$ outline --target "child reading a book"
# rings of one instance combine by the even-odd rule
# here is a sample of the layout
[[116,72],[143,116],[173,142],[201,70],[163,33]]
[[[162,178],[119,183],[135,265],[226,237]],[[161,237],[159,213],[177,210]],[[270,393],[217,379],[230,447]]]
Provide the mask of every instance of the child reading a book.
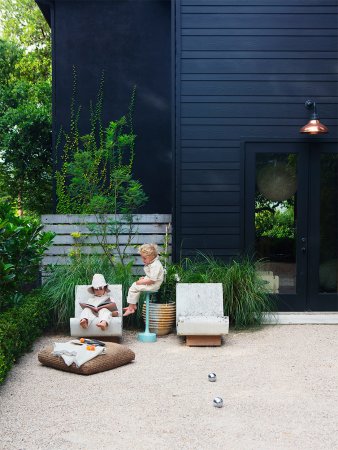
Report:
[[164,269],[158,257],[158,250],[156,244],[145,244],[140,246],[138,250],[142,258],[144,265],[144,271],[147,276],[139,278],[129,289],[127,299],[128,307],[124,308],[124,312],[123,316],[127,316],[132,314],[136,311],[138,302],[141,292],[157,292],[162,284],[164,276]]
[[94,274],[91,286],[87,289],[91,295],[86,302],[79,304],[83,309],[80,316],[80,324],[82,328],[87,328],[95,317],[99,317],[99,321],[96,325],[104,331],[108,326],[112,316],[118,316],[116,304],[108,295],[110,291],[103,275],[101,274]]

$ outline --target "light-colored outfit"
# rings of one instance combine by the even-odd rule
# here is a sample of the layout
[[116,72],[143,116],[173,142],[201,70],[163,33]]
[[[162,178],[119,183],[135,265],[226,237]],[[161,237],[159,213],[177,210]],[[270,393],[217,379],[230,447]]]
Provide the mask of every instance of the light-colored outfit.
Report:
[[[112,316],[110,310],[106,308],[101,308],[98,312],[98,313],[93,312],[90,308],[87,307],[82,310],[80,317],[80,321],[82,319],[87,319],[88,321],[88,327],[94,318],[98,317],[101,321],[106,321],[109,326],[109,324]],[[109,295],[97,296],[92,295],[85,303],[88,303],[93,305],[94,306],[98,306],[102,301],[110,299]]]
[[154,283],[150,285],[140,285],[133,283],[128,292],[127,300],[128,304],[137,304],[140,296],[141,292],[157,292],[162,284],[164,277],[164,269],[158,257],[157,257],[149,264],[144,266],[144,271],[146,275],[144,279],[154,281]]

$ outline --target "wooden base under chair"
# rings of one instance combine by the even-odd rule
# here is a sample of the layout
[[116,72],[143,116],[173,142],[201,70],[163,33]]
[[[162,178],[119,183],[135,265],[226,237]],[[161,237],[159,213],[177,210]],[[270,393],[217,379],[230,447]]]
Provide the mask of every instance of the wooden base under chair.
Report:
[[197,336],[186,336],[186,345],[189,346],[220,346],[221,344],[221,336],[200,335],[195,335]]

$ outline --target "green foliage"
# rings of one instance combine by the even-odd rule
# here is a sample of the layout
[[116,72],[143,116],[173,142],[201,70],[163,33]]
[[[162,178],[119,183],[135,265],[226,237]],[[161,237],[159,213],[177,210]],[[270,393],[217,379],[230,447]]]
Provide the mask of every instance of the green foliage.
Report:
[[[0,257],[0,285],[1,289],[0,294],[0,312],[6,309],[10,305],[11,299],[10,294],[11,290],[11,286],[13,286],[15,278],[14,265],[4,262]],[[4,224],[0,222],[0,229]]]
[[3,90],[17,73],[16,66],[18,62],[22,56],[22,51],[14,44],[0,39],[0,56],[1,54],[0,62],[0,66],[1,80],[0,89]]
[[[136,229],[133,223],[133,215],[147,201],[147,197],[143,190],[141,183],[133,178],[133,168],[135,141],[132,118],[135,99],[135,87],[132,94],[128,114],[115,121],[111,121],[108,126],[104,129],[101,122],[104,78],[102,77],[95,107],[91,103],[90,112],[90,133],[80,137],[78,124],[81,107],[75,105],[76,91],[76,73],[74,69],[73,76],[73,95],[71,103],[71,119],[69,131],[61,130],[58,140],[58,147],[62,146],[62,159],[59,163],[60,168],[56,173],[56,186],[58,202],[57,212],[63,214],[96,214],[98,223],[89,226],[111,264],[115,265],[116,259],[112,254],[117,254],[118,262],[129,265],[130,260],[128,250],[132,244]],[[123,244],[120,239],[122,234],[128,237]],[[114,236],[115,242],[108,242],[108,236]]]
[[13,44],[0,39],[0,178],[0,197],[18,201],[18,209],[23,209],[40,214],[50,212],[52,208],[52,163],[51,140],[51,84],[49,80],[38,79],[33,82],[20,75],[18,64],[22,57],[23,52]]
[[156,294],[153,294],[155,298],[157,303],[163,304],[176,301],[176,285],[180,278],[179,273],[182,272],[182,266],[179,264],[172,264],[168,263],[166,267],[166,272],[164,280],[159,290]]
[[166,230],[163,241],[163,249],[159,257],[162,264],[164,268],[164,273],[165,273],[163,282],[158,292],[154,294],[157,303],[163,304],[171,302],[175,302],[176,288],[176,284],[180,279],[179,272],[181,272],[181,264],[171,264],[171,253],[169,249],[170,239],[171,223],[167,223]]
[[[190,283],[222,283],[224,296],[224,313],[229,316],[231,325],[239,329],[262,325],[263,313],[275,311],[275,305],[273,297],[267,293],[264,281],[258,276],[255,263],[247,258],[232,262],[228,264],[224,262],[205,255],[201,254],[195,259],[186,258],[179,263],[167,265],[166,279],[158,293],[154,294],[157,303],[175,302],[177,282]],[[118,264],[112,266],[108,258],[97,255],[81,255],[74,258],[70,266],[54,266],[43,288],[43,294],[51,303],[56,326],[62,328],[69,327],[69,318],[74,317],[75,285],[89,284],[94,273],[103,273],[109,284],[123,284],[123,298],[125,299],[129,288],[135,279],[132,273],[132,262],[128,265]],[[139,327],[143,324],[141,314],[144,296],[141,296],[138,309],[136,314],[125,319],[124,326]]]
[[45,100],[51,98],[50,84],[42,83],[33,85],[26,82],[17,82],[11,86],[6,93],[10,100],[11,105],[7,104],[6,110],[0,114],[0,170],[2,182],[0,186],[2,196],[18,199],[18,208],[36,212],[40,214],[52,211],[52,164],[51,141],[51,104]]
[[189,283],[222,283],[223,287],[224,313],[229,316],[230,324],[238,329],[261,325],[264,312],[271,312],[275,310],[275,303],[273,297],[267,293],[263,280],[258,275],[256,269],[256,264],[250,259],[245,257],[240,260],[229,263],[222,261],[201,253],[195,259],[185,258],[180,263],[167,265],[167,271],[166,286],[162,285],[160,290],[157,296],[160,302],[171,301],[175,300],[176,282]]
[[90,284],[94,273],[102,273],[109,284],[122,284],[123,288],[123,297],[125,297],[129,287],[133,283],[134,279],[132,272],[132,263],[126,265],[118,264],[112,266],[109,259],[101,255],[80,255],[73,258],[71,264],[67,266],[54,266],[50,268],[50,272],[46,281],[43,286],[42,291],[45,298],[48,299],[51,305],[56,327],[61,328],[69,327],[69,318],[74,317],[75,289],[75,285],[85,285]]
[[52,163],[51,140],[51,49],[50,28],[34,0],[0,0],[0,198],[6,198],[17,202],[18,209],[37,214],[52,212]]
[[0,311],[11,305],[14,294],[24,292],[26,284],[35,281],[38,275],[39,265],[45,251],[49,246],[54,236],[52,232],[42,232],[42,226],[37,220],[24,216],[20,217],[16,215],[11,205],[7,202],[0,202],[0,271],[1,275],[0,284]]
[[273,297],[267,293],[264,282],[257,273],[255,265],[250,259],[245,258],[240,261],[233,261],[226,272],[223,281],[224,309],[225,313],[230,319],[235,328],[247,328],[261,325],[263,317],[263,313],[276,311],[276,306]]
[[280,202],[274,202],[263,199],[261,195],[259,195],[256,200],[255,211],[255,227],[257,236],[263,236],[280,239],[286,239],[284,238],[294,239],[295,235],[294,202],[293,198],[289,200]]
[[101,120],[103,96],[103,75],[101,82],[96,104],[90,108],[90,133],[80,137],[78,123],[81,107],[75,107],[76,85],[76,74],[74,69],[73,78],[73,96],[71,104],[71,121],[69,131],[61,130],[58,141],[58,147],[63,146],[61,166],[56,173],[56,180],[58,201],[57,212],[63,214],[121,214],[128,216],[132,214],[146,202],[147,198],[139,181],[133,179],[132,171],[133,167],[135,141],[136,137],[133,132],[132,116],[135,98],[135,88],[133,92],[128,114],[115,121],[110,122],[107,128],[103,129]]
[[26,297],[20,306],[10,309],[0,315],[0,384],[3,383],[9,371],[19,356],[30,350],[33,343],[51,323],[50,307],[44,298],[37,291]]
[[21,76],[33,82],[38,80],[51,78],[51,30],[34,0],[0,0],[0,28],[2,36],[4,39],[14,43],[23,51],[23,55],[18,64],[18,69]]

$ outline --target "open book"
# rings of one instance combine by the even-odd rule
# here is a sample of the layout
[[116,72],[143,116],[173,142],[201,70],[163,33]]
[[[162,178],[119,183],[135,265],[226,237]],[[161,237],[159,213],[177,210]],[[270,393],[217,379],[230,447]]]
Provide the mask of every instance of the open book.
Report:
[[90,308],[93,312],[97,313],[100,309],[105,308],[112,312],[112,315],[116,316],[118,311],[116,304],[116,303],[111,300],[106,298],[96,306],[92,304],[88,303],[79,303],[82,308]]

